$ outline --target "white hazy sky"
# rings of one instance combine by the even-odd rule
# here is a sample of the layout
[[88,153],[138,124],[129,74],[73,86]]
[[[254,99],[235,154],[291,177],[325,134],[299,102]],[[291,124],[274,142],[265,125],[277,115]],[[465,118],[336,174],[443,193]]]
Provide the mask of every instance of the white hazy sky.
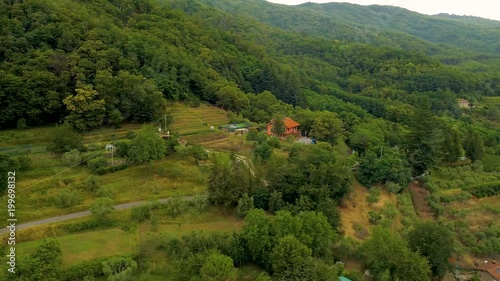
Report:
[[301,0],[268,0],[269,2],[292,5],[308,2],[320,3],[337,2],[346,2],[364,5],[369,5],[373,4],[397,6],[421,13],[430,15],[444,13],[459,15],[469,15],[492,19],[500,21],[500,0],[342,0],[311,0],[307,1]]

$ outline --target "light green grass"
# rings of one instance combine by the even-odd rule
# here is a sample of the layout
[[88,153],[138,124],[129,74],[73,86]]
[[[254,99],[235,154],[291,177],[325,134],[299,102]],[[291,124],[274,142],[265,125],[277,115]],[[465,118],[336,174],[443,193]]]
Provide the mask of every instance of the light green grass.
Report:
[[[152,233],[150,222],[146,221],[134,230],[127,232],[117,228],[91,231],[75,234],[63,235],[56,237],[60,242],[63,255],[63,266],[66,267],[80,262],[101,257],[130,254],[134,251],[141,240],[148,239],[149,234]],[[211,206],[201,214],[186,214],[183,219],[176,219],[175,221],[161,214],[162,210],[158,210],[157,214],[160,218],[160,224],[155,232],[180,237],[196,230],[211,232],[219,231],[228,232],[237,230],[241,228],[243,221],[231,215],[225,215],[223,208]],[[26,256],[30,253],[40,244],[42,240],[38,240],[28,242],[18,243],[16,249],[18,255]],[[122,218],[129,215],[129,211],[120,211]],[[72,223],[86,220],[89,218],[73,220],[65,223]],[[176,221],[183,221],[180,225]]]
[[[97,257],[103,257],[131,253],[136,246],[135,235],[136,234],[118,229],[109,229],[105,230],[101,230],[62,236],[57,238],[61,244],[61,248],[63,255],[63,266],[67,267],[82,261],[93,259]],[[16,248],[17,254],[21,256],[25,256],[32,252],[41,242],[40,240],[17,244]]]

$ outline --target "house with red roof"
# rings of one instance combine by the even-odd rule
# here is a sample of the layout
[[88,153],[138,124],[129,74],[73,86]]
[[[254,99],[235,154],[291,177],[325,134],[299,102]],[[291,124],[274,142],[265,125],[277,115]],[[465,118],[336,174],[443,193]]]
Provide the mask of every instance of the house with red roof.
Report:
[[[288,117],[285,117],[283,121],[285,128],[285,132],[279,136],[282,137],[286,137],[290,135],[300,136],[300,132],[299,128],[300,124],[297,122]],[[275,135],[272,131],[273,126],[272,121],[267,124],[267,135]]]

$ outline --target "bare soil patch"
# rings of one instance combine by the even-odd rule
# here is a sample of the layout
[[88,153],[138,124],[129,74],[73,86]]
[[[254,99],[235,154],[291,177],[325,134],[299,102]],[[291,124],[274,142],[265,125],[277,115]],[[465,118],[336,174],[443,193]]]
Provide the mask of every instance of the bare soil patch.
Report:
[[430,207],[426,198],[430,194],[428,190],[423,187],[420,183],[416,181],[412,181],[409,186],[412,197],[413,204],[416,212],[419,217],[425,219],[434,219],[434,215]]

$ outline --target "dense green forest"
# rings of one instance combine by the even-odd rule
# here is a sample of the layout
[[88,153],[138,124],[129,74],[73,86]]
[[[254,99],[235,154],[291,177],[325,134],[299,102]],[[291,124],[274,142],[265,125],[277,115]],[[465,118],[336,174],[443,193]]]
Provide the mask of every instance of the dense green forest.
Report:
[[[47,150],[55,159],[94,175],[55,195],[62,208],[82,203],[81,194],[94,203],[91,208],[95,221],[64,229],[67,233],[117,226],[107,216],[113,208],[112,192],[98,188],[99,176],[147,166],[148,175],[175,173],[155,167],[151,162],[173,159],[169,168],[181,175],[185,160],[210,161],[206,183],[197,169],[207,194],[206,202],[198,198],[184,204],[178,197],[163,205],[156,202],[132,210],[131,222],[156,221],[155,212],[181,218],[183,211],[211,204],[233,211],[244,220],[242,228],[231,234],[188,234],[179,239],[160,235],[147,239],[132,256],[98,259],[62,270],[60,242],[45,241],[20,263],[17,280],[88,280],[105,275],[109,280],[124,280],[146,268],[150,258],[159,252],[169,258],[169,264],[160,273],[178,280],[236,280],[236,267],[254,265],[263,273],[254,280],[335,280],[342,274],[356,280],[363,278],[335,263],[343,258],[360,261],[377,280],[429,280],[443,277],[448,268],[447,258],[455,253],[488,256],[500,250],[498,222],[489,222],[486,227],[470,229],[459,212],[447,214],[447,203],[498,196],[500,141],[500,69],[495,70],[494,61],[500,58],[499,22],[469,17],[443,15],[426,16],[393,7],[340,4],[307,4],[291,7],[255,0],[0,0],[0,129],[19,132],[27,128],[58,125],[52,132]],[[232,152],[210,152],[200,145],[181,145],[175,134],[166,142],[157,137],[157,127],[145,126],[114,142],[121,165],[109,166],[97,143],[83,143],[80,135],[102,128],[118,128],[123,125],[153,123],[166,117],[165,125],[172,123],[171,107],[178,101],[193,107],[210,104],[226,110],[229,122],[247,122],[259,127],[271,121],[278,136],[285,129],[276,121],[288,116],[299,122],[304,133],[319,140],[317,145],[306,146],[268,136],[254,129],[240,142],[252,145],[247,159]],[[357,183],[370,189],[370,205],[378,200],[381,186],[398,199],[398,206],[390,205],[369,214],[373,232],[361,242],[344,239],[338,205],[352,193]],[[417,178],[430,194],[427,200],[436,219],[428,222],[417,221],[407,209],[408,185]],[[31,170],[30,157],[0,155],[1,181],[7,169]],[[467,99],[473,106],[461,109],[457,99]],[[399,211],[401,225],[393,226]],[[498,215],[498,207],[486,210]],[[443,238],[437,246],[433,237]]]

